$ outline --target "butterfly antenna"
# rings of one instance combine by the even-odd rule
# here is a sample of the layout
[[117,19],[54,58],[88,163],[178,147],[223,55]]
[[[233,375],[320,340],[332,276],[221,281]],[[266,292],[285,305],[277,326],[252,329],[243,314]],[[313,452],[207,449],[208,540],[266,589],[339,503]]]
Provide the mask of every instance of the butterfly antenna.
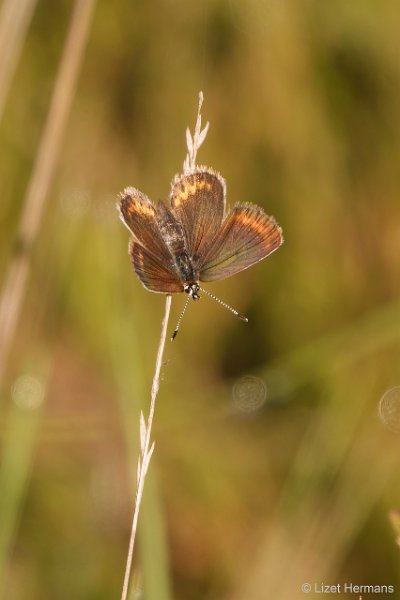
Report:
[[191,298],[192,297],[188,296],[185,303],[184,307],[178,319],[176,327],[171,337],[171,341],[173,341],[177,335],[180,325],[182,319],[185,313],[189,302]]
[[210,292],[202,288],[199,288],[201,292],[203,292],[221,305],[223,306],[244,322],[248,322],[248,318],[245,316],[241,314],[226,303],[220,299]]

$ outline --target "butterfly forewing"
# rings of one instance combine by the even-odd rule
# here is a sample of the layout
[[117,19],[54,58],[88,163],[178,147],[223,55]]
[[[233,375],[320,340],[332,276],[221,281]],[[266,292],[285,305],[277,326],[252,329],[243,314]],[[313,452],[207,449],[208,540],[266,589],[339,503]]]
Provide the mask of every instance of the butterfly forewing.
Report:
[[183,292],[183,286],[176,271],[171,253],[163,236],[163,232],[159,222],[159,211],[144,194],[134,188],[126,188],[121,194],[118,206],[122,220],[134,236],[130,243],[129,250],[135,271],[143,285],[151,291],[165,293]]
[[237,204],[227,216],[219,230],[215,240],[200,268],[200,281],[212,281],[225,278],[235,274],[247,268],[268,256],[281,245],[283,241],[282,230],[277,224],[273,217],[267,216],[260,207],[250,204]]
[[170,196],[172,211],[176,218],[182,225],[186,243],[186,249],[195,269],[211,246],[220,228],[225,208],[225,182],[218,174],[209,169],[200,168],[193,173],[176,177],[172,184]]
[[120,198],[118,206],[122,220],[129,229],[138,243],[144,247],[160,261],[169,261],[171,257],[166,244],[162,236],[157,219],[157,213],[156,209],[148,197],[135,188],[129,187],[120,194]]

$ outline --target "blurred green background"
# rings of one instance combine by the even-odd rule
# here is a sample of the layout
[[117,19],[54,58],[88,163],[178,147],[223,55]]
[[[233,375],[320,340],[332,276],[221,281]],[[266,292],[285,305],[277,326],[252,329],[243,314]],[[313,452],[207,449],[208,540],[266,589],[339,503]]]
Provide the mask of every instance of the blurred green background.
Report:
[[[85,17],[87,29],[76,81],[54,153],[42,218],[30,249],[15,245],[52,102],[60,108],[63,98],[51,99],[62,61],[72,61],[74,45],[64,50],[73,13],[90,1],[4,0],[0,8],[0,47],[15,51],[8,86],[1,79],[0,167],[0,294],[4,295],[11,267],[18,259],[28,263],[27,283],[19,317],[1,364],[0,595],[8,600],[93,599],[120,597],[133,507],[141,406],[146,414],[164,304],[163,297],[144,290],[132,270],[127,253],[128,233],[119,221],[115,207],[116,193],[131,184],[155,199],[168,197],[171,178],[181,170],[186,151],[185,127],[194,125],[199,89],[204,91],[203,121],[210,121],[210,129],[197,161],[220,171],[227,181],[229,203],[251,200],[273,214],[284,230],[285,244],[271,258],[232,278],[207,287],[250,319],[246,326],[206,297],[190,306],[175,343],[167,342],[153,434],[156,448],[147,479],[130,598],[154,600],[289,600],[320,597],[313,584],[393,585],[394,594],[374,593],[373,598],[400,597],[400,552],[388,514],[400,507],[399,453],[400,405],[400,387],[400,7],[398,1],[242,0],[93,2]],[[169,328],[171,333],[184,303],[183,296],[175,296]],[[300,591],[304,582],[312,584],[311,594]]]

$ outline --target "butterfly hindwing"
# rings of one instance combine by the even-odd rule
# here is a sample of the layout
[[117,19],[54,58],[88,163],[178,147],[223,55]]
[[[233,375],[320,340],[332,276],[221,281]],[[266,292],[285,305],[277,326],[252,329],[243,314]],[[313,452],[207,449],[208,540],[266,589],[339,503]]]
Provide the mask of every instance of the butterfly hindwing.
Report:
[[211,247],[200,268],[200,281],[212,281],[222,279],[238,273],[265,258],[280,246],[283,241],[282,230],[273,218],[265,214],[261,207],[248,203],[243,204],[236,204],[224,220]]
[[166,263],[161,261],[140,244],[132,240],[129,247],[129,251],[134,267],[136,273],[143,285],[150,291],[161,293],[177,293],[183,291],[183,285],[173,267],[170,260]]

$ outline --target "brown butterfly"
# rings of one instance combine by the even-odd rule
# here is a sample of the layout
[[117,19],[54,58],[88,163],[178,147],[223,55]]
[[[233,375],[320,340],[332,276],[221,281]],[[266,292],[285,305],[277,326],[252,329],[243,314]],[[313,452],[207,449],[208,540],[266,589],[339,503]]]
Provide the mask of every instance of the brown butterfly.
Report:
[[200,167],[193,172],[176,176],[172,183],[170,195],[170,209],[160,200],[154,205],[148,197],[135,188],[128,187],[120,195],[118,206],[121,218],[133,236],[129,246],[129,252],[137,275],[144,286],[150,291],[167,294],[187,292],[188,298],[172,337],[176,336],[180,322],[190,298],[197,300],[201,291],[212,297],[244,321],[248,319],[199,286],[200,281],[213,281],[226,278],[247,268],[265,258],[279,247],[283,242],[282,230],[273,217],[266,215],[260,207],[249,203],[238,203],[225,215],[226,187],[224,179],[210,168]]

